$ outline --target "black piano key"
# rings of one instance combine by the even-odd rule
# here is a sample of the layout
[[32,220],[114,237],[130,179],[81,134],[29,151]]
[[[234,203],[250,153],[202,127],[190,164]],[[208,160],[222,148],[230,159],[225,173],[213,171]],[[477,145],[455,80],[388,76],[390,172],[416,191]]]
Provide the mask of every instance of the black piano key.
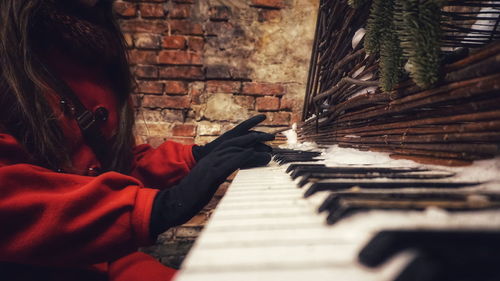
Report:
[[292,172],[296,169],[300,167],[327,167],[323,164],[307,164],[299,163],[297,164],[290,164],[286,171],[286,173],[288,173]]
[[477,182],[457,182],[435,181],[406,181],[402,180],[386,181],[377,180],[367,181],[345,181],[323,180],[312,184],[310,188],[304,193],[304,197],[308,197],[320,191],[337,191],[346,190],[354,187],[358,187],[364,189],[388,189],[411,188],[462,188],[480,184]]
[[340,194],[335,193],[331,193],[322,203],[318,208],[318,213],[321,213],[326,211],[330,209],[330,205],[333,204],[335,204],[335,199],[336,201],[339,195]]
[[428,169],[414,168],[395,168],[373,167],[330,167],[324,166],[320,167],[308,166],[301,167],[299,166],[294,168],[294,172],[290,175],[294,179],[304,174],[309,173],[320,173],[325,174],[332,173],[355,174],[370,174],[375,176],[378,174],[376,173],[383,174],[407,173],[414,172],[422,172],[429,171]]
[[336,210],[328,213],[328,215],[326,219],[326,221],[328,225],[332,225],[340,221],[341,220],[358,213],[363,212],[369,211],[370,209],[358,207],[344,206],[345,207],[339,206],[340,207]]
[[374,236],[358,255],[359,262],[370,267],[378,267],[400,252],[411,249],[417,253],[417,258],[408,265],[395,280],[418,280],[441,281],[445,280],[486,281],[499,280],[500,272],[497,268],[500,257],[500,232],[491,230],[393,230],[389,231],[383,231]]
[[[331,193],[318,208],[318,212],[328,211],[327,223],[331,225],[346,217],[359,212],[371,210],[424,210],[432,206],[438,207],[451,212],[496,209],[500,209],[500,196],[491,194],[482,194],[454,193],[446,192],[440,193],[436,192],[394,193],[382,193]],[[476,196],[477,200],[471,200],[472,196]]]
[[343,198],[363,199],[380,200],[392,200],[396,199],[405,200],[437,200],[460,201],[466,201],[473,196],[478,197],[482,197],[487,200],[500,202],[500,194],[459,193],[455,192],[383,192],[332,192],[323,202],[318,209],[319,213],[329,210],[337,201]]
[[281,165],[294,162],[315,162],[325,160],[323,159],[310,158],[294,157],[285,157],[276,161],[277,163]]
[[446,281],[442,276],[441,272],[443,265],[437,260],[432,257],[426,255],[422,253],[417,253],[417,255],[401,272],[394,281],[413,281],[417,280],[428,281]]
[[454,281],[458,280],[463,281],[487,281],[500,280],[500,271],[497,270],[497,264],[491,259],[498,259],[498,256],[490,259],[467,254],[468,256],[463,259],[459,262],[455,261],[450,263],[448,260],[435,255],[430,255],[426,253],[418,252],[416,254],[416,258],[410,262],[394,280],[395,281],[413,281],[417,280],[428,281]]
[[314,162],[319,161],[324,159],[315,159],[322,154],[321,152],[313,151],[306,151],[286,149],[274,148],[271,154],[274,156],[274,160],[278,163],[282,165],[283,164],[294,162]]
[[309,151],[297,150],[287,149],[273,148],[273,152],[270,154],[277,155],[306,155],[314,157],[321,155],[321,152],[313,151]]
[[455,174],[451,173],[434,174],[430,173],[378,173],[380,172],[372,173],[365,173],[367,174],[333,173],[311,173],[303,174],[302,178],[298,184],[299,187],[302,187],[306,184],[311,181],[315,182],[319,180],[326,179],[368,179],[384,178],[397,179],[419,179],[423,180],[428,179],[441,179],[451,177]]

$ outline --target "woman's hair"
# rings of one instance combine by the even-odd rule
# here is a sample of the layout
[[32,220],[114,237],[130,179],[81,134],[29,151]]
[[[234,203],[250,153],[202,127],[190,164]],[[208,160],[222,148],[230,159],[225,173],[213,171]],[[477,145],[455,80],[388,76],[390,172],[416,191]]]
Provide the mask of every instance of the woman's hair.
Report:
[[[71,169],[70,153],[67,149],[63,134],[58,121],[46,97],[46,93],[50,91],[61,93],[65,90],[57,85],[62,85],[43,61],[40,50],[45,38],[40,38],[40,18],[45,16],[43,12],[48,7],[58,5],[69,0],[1,0],[0,20],[0,126],[19,141],[32,156],[33,163],[52,169]],[[101,1],[92,9],[94,13],[98,13],[95,18],[99,20],[98,26],[103,29],[113,42],[113,59],[107,63],[108,72],[119,100],[119,127],[110,144],[110,156],[108,167],[103,167],[104,170],[112,170],[120,172],[129,172],[132,158],[132,148],[134,141],[132,131],[134,120],[133,109],[129,98],[132,86],[132,79],[128,64],[124,40],[117,23],[112,14],[112,1]],[[97,58],[100,54],[94,54]]]

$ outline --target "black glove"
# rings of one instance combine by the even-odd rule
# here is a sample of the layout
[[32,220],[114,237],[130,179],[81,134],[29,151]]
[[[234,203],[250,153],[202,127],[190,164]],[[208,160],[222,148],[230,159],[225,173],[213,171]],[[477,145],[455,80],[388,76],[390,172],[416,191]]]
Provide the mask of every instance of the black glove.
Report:
[[269,154],[264,152],[258,152],[251,148],[241,148],[265,140],[266,135],[255,133],[251,133],[244,136],[235,138],[221,144],[211,153],[198,162],[188,175],[177,185],[169,189],[160,191],[154,200],[151,217],[150,230],[151,235],[156,236],[171,227],[185,223],[200,211],[210,200],[220,184],[222,184],[228,176],[238,169],[247,165],[249,159],[253,159],[256,164],[263,165],[267,164],[271,158]]
[[274,139],[274,135],[255,131],[251,131],[246,134],[242,136],[236,137],[222,143],[214,150],[217,151],[223,148],[230,147],[236,147],[240,148],[245,149],[251,148],[254,152],[245,162],[240,168],[248,168],[261,166],[266,165],[269,163],[272,157],[268,150],[273,151],[269,146],[263,144],[262,142],[269,141]]
[[[264,142],[265,141],[274,140],[274,135],[262,132],[249,130],[254,127],[266,119],[266,115],[261,114],[253,117],[241,123],[231,130],[223,134],[213,141],[203,146],[193,146],[192,150],[194,158],[198,161],[207,155],[216,148],[223,143],[234,138],[246,135],[250,133],[256,133],[266,135]],[[256,142],[251,144],[253,148],[257,151],[262,152],[266,152],[270,153],[272,150],[272,148],[260,142]]]

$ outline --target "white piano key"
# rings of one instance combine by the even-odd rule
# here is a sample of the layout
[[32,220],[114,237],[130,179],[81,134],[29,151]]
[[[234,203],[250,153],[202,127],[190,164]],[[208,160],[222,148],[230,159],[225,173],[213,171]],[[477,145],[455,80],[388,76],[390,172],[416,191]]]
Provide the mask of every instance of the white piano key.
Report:
[[226,208],[225,212],[218,213],[213,215],[211,219],[224,220],[234,220],[234,219],[238,220],[242,218],[242,217],[249,218],[283,217],[297,216],[303,214],[307,209],[299,207],[297,208],[284,208],[264,209],[260,208],[248,209],[242,209],[238,208],[227,210]]
[[299,243],[351,243],[360,239],[353,239],[353,235],[344,236],[340,235],[332,235],[328,227],[321,225],[303,229],[298,228],[288,229],[260,230],[232,231],[230,235],[220,235],[220,233],[208,231],[203,235],[205,236],[196,243],[200,248],[235,247],[245,247],[259,245],[293,245]]
[[207,271],[192,269],[186,269],[175,281],[204,281],[208,280],[227,281],[232,281],[236,280],[241,281],[269,280],[278,281],[328,280],[349,281],[382,281],[393,280],[404,266],[410,262],[414,257],[414,253],[410,252],[405,252],[386,262],[384,267],[374,269],[370,269],[362,266],[356,262],[352,264],[341,266],[329,266],[304,264],[298,265],[293,268],[278,268],[268,269],[262,268],[254,270],[244,270],[236,268],[227,268],[215,270],[211,269]]
[[[242,270],[250,270],[277,268],[293,268],[299,266],[309,265],[313,266],[324,265],[325,267],[332,266],[346,266],[356,262],[357,255],[360,245],[352,244],[328,244],[326,243],[322,245],[314,244],[297,244],[272,246],[239,247],[211,248],[200,251],[198,255],[194,256],[187,261],[186,266],[194,270],[222,270],[225,268],[238,268]],[[216,259],[212,258],[217,256],[224,258]]]
[[320,225],[324,223],[325,218],[321,216],[317,216],[313,217],[304,215],[299,215],[301,216],[288,217],[288,219],[264,218],[247,218],[243,220],[227,220],[215,221],[206,227],[212,231],[222,231],[224,232],[236,230],[257,230],[282,229],[312,227],[316,225]]

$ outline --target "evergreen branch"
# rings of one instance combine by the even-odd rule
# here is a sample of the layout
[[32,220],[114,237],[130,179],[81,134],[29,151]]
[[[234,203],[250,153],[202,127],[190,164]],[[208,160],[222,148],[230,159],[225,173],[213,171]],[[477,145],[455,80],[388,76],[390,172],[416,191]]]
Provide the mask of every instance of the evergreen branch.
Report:
[[396,12],[396,21],[400,22],[398,32],[404,56],[408,58],[408,69],[411,76],[417,85],[423,88],[429,88],[438,81],[439,77],[440,58],[441,52],[441,30],[440,26],[441,18],[441,9],[443,5],[443,0],[398,0],[398,5],[401,9]]

